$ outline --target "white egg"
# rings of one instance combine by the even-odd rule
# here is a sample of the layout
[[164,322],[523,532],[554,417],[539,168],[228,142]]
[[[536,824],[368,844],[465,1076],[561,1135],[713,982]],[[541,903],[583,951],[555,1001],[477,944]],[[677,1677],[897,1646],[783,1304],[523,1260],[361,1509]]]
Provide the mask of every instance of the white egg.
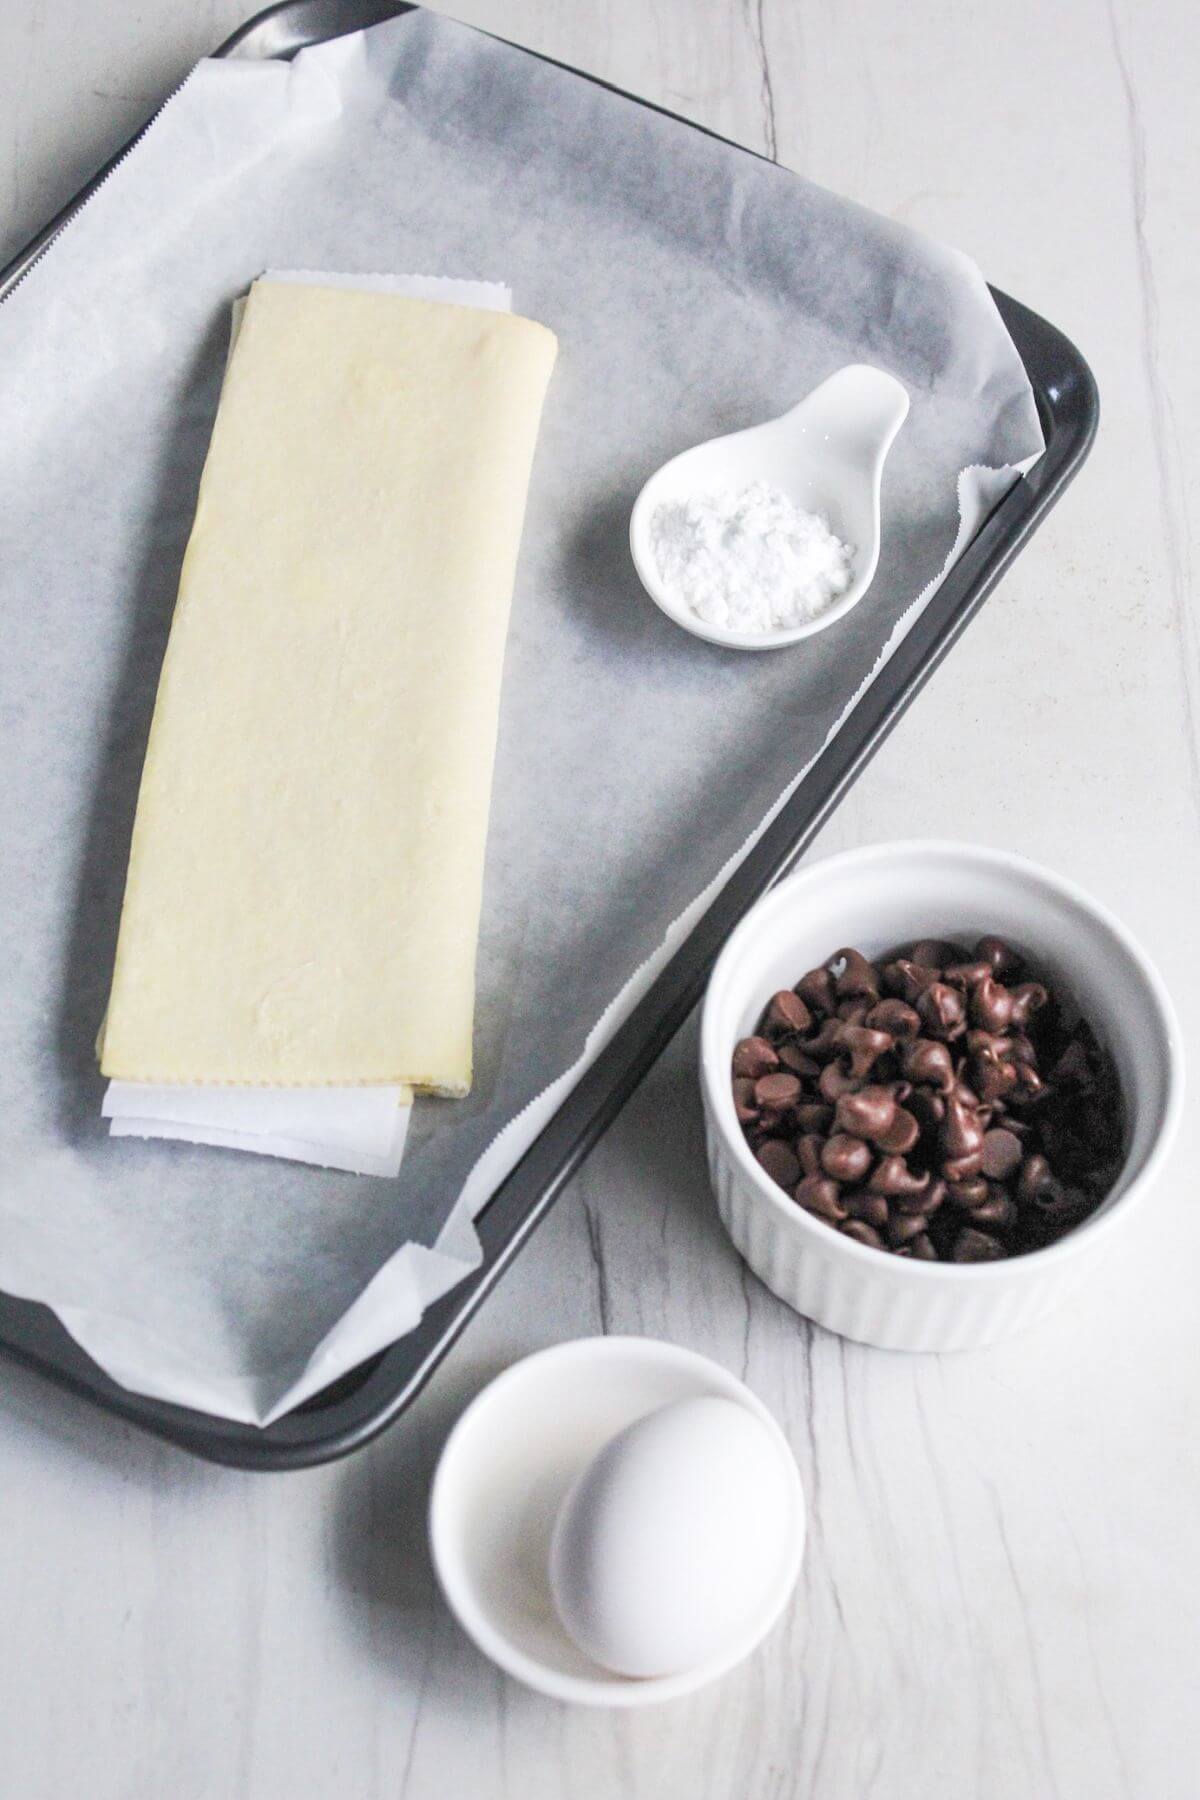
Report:
[[664,1406],[621,1431],[600,1451],[572,1485],[558,1514],[550,1551],[550,1586],[562,1625],[582,1652],[612,1672],[651,1678],[691,1670],[732,1648],[755,1627],[788,1575],[790,1534],[794,1529],[791,1488],[781,1449],[757,1415],[737,1401],[713,1396],[687,1399]]

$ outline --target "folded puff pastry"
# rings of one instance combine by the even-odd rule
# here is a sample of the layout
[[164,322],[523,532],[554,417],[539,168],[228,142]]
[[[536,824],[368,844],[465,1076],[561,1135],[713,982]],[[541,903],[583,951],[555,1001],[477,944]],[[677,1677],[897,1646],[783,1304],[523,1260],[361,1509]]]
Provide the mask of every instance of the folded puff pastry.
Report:
[[287,1085],[398,1083],[460,1095],[470,1086],[476,944],[503,655],[530,465],[557,342],[542,325],[506,314],[373,292],[261,282],[251,288],[225,381],[183,568],[140,789],[101,1060],[104,1075],[131,1081]]

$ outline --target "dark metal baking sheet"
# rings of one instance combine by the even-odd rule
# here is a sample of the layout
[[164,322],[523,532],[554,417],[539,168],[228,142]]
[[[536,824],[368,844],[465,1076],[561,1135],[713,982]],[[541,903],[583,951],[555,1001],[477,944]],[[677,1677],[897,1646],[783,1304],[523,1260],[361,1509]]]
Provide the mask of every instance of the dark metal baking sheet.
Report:
[[[1046,438],[1046,454],[1004,497],[834,739],[633,1012],[494,1195],[476,1222],[484,1254],[479,1269],[428,1310],[420,1325],[394,1345],[268,1428],[243,1425],[140,1396],[119,1386],[81,1350],[47,1306],[0,1294],[0,1350],[95,1403],[197,1454],[228,1464],[257,1469],[291,1469],[339,1457],[371,1440],[408,1406],[609,1123],[696,1004],[722,944],[750,905],[795,863],[1083,463],[1094,437],[1099,413],[1096,384],[1082,356],[1062,333],[1024,305],[991,290],[1033,385]],[[284,0],[242,26],[215,54],[249,59],[280,58],[411,9],[392,0]],[[124,154],[127,144],[0,275],[0,302]]]

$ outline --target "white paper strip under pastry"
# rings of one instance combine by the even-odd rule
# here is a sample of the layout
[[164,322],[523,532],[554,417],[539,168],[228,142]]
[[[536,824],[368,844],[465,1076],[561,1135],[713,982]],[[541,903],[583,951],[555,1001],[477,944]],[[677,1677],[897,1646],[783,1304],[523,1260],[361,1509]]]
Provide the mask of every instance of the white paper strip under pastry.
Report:
[[[411,1094],[403,1087],[252,1088],[161,1085],[114,1081],[109,1083],[101,1108],[111,1135],[167,1139],[243,1150],[361,1174],[396,1176],[401,1164],[411,1109]],[[512,311],[512,291],[502,283],[423,275],[269,270],[263,280],[382,291],[496,311]],[[241,305],[234,302],[234,334]]]
[[167,1138],[244,1150],[363,1174],[390,1176],[399,1171],[411,1112],[409,1090],[399,1087],[261,1089],[170,1087],[115,1081],[110,1083],[102,1106],[112,1136]]

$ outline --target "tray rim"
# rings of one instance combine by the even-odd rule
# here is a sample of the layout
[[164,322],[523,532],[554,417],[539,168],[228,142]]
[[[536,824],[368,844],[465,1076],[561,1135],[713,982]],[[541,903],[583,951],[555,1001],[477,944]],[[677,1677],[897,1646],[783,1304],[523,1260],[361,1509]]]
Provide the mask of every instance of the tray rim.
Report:
[[[269,1427],[242,1424],[134,1393],[113,1381],[79,1346],[47,1304],[0,1292],[0,1353],[109,1412],[210,1461],[248,1469],[293,1469],[333,1460],[369,1443],[412,1403],[475,1312],[700,998],[718,948],[750,905],[793,866],[1083,464],[1099,426],[1099,396],[1092,372],[1073,342],[1041,316],[993,287],[991,293],[1033,383],[1046,439],[1045,453],[990,514],[912,628],[752,851],[744,859],[647,992],[475,1219],[484,1254],[479,1268],[428,1309],[416,1329]],[[288,58],[299,50],[415,9],[403,0],[281,0],[247,20],[212,54],[251,59]],[[161,107],[0,272],[0,304],[144,134]],[[761,153],[573,66],[517,46],[537,58],[762,161]]]

